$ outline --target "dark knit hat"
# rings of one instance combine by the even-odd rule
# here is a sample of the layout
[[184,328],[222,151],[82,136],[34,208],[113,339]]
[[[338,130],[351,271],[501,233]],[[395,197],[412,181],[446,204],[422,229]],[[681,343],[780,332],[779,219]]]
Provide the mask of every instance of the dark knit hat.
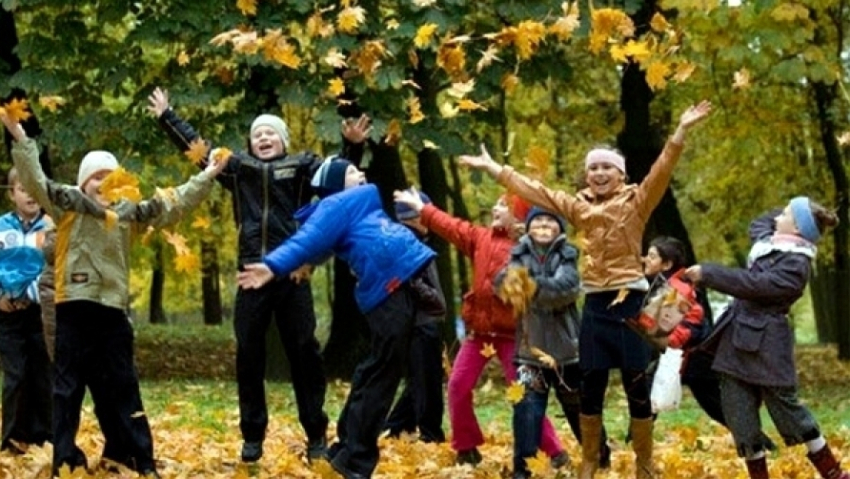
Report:
[[[395,205],[395,214],[398,221],[402,221],[415,219],[419,217],[420,213],[411,208],[407,204],[396,202]],[[431,203],[431,200],[425,192],[418,192],[421,201],[425,204]]]
[[335,159],[338,157],[331,157],[324,161],[317,170],[312,179],[311,184],[320,198],[324,198],[332,194],[342,191],[345,185],[345,176],[347,168],[352,165],[349,161],[341,159]]
[[537,216],[546,215],[554,219],[558,224],[560,228],[561,234],[566,232],[565,224],[562,218],[556,214],[542,208],[535,206],[533,206],[529,211],[526,217],[525,225],[528,232],[531,221]]

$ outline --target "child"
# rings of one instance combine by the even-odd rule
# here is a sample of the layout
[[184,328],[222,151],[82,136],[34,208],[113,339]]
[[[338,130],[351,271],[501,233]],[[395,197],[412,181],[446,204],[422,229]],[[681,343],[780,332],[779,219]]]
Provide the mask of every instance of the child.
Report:
[[[445,299],[440,285],[436,262],[432,262],[421,279],[414,284],[418,286],[420,298],[409,353],[408,374],[404,390],[389,415],[385,426],[391,436],[398,436],[403,432],[414,432],[418,427],[420,440],[424,442],[445,442],[445,437],[442,427],[444,405],[443,392],[442,343],[439,324],[445,317],[446,308]],[[408,227],[424,244],[429,245],[428,229],[423,225],[417,212],[401,203],[395,203],[395,212],[397,220]],[[432,202],[425,193],[419,192],[420,199],[426,204]]]
[[[323,409],[326,390],[326,379],[319,344],[315,337],[316,323],[310,281],[301,281],[303,269],[289,276],[280,278],[259,289],[238,289],[235,302],[234,326],[237,343],[236,362],[241,432],[243,439],[242,462],[256,462],[262,457],[268,417],[264,380],[266,364],[266,335],[273,317],[289,363],[299,418],[307,437],[307,454],[309,459],[320,458],[325,449],[328,419]],[[239,236],[238,257],[239,267],[258,261],[296,232],[297,223],[293,215],[299,208],[308,203],[314,194],[309,182],[322,159],[311,153],[289,154],[290,138],[286,123],[278,116],[263,113],[252,122],[248,139],[249,151],[233,154],[219,181],[231,194]],[[200,136],[170,108],[167,93],[157,88],[149,98],[150,108],[173,143],[185,152]],[[362,155],[362,144],[369,134],[368,118],[364,116],[356,122],[346,120],[343,124],[343,136],[347,139],[345,157],[357,163]]]
[[793,330],[788,321],[788,310],[803,294],[812,270],[812,261],[817,253],[815,245],[827,228],[835,226],[838,220],[833,213],[806,197],[796,197],[782,210],[774,210],[757,218],[751,223],[749,232],[753,245],[749,253],[747,269],[731,268],[713,264],[703,264],[689,267],[684,274],[693,281],[700,281],[707,287],[735,297],[719,319],[706,347],[717,348],[713,369],[721,374],[721,396],[723,412],[734,438],[739,455],[745,458],[749,476],[754,479],[769,478],[759,412],[761,404],[765,404],[774,424],[787,445],[806,444],[809,459],[824,479],[850,479],[850,473],[843,471],[826,442],[816,421],[809,410],[798,399]]
[[630,425],[638,479],[653,478],[652,451],[652,415],[645,372],[650,358],[649,348],[637,333],[626,326],[625,319],[637,317],[649,285],[643,275],[641,264],[641,241],[647,220],[665,192],[680,154],[686,131],[710,112],[710,103],[703,102],[682,114],[676,131],[640,185],[626,185],[625,158],[613,149],[597,148],[590,151],[585,158],[585,176],[588,186],[575,195],[553,190],[516,172],[509,166],[498,165],[482,146],[480,156],[461,156],[461,163],[487,172],[514,193],[536,205],[560,214],[585,234],[585,266],[582,273],[585,296],[580,337],[580,366],[583,372],[581,405],[582,463],[579,475],[580,479],[590,479],[599,467],[599,450],[604,400],[610,369],[619,368],[629,405]]
[[358,366],[352,380],[351,390],[338,422],[338,443],[327,450],[332,467],[347,479],[371,477],[379,457],[377,441],[408,359],[408,348],[414,323],[416,297],[411,284],[429,265],[435,253],[421,242],[405,227],[392,221],[384,212],[377,187],[365,184],[365,177],[354,165],[344,160],[324,162],[314,175],[312,182],[321,200],[302,209],[296,215],[302,226],[295,234],[263,258],[264,263],[246,264],[238,277],[241,288],[258,288],[278,277],[286,277],[304,263],[313,264],[332,253],[348,263],[358,280],[354,296],[369,325],[371,337],[371,352]]
[[0,449],[23,453],[29,444],[40,445],[51,438],[52,397],[51,369],[41,322],[39,300],[36,283],[43,264],[43,256],[37,252],[44,240],[44,233],[50,223],[50,218],[46,216],[39,205],[26,191],[20,180],[16,169],[12,168],[8,174],[9,195],[15,210],[0,216],[0,250],[11,253],[18,251],[31,250],[36,254],[20,256],[37,260],[21,266],[32,270],[29,284],[22,296],[0,287],[0,356],[3,372],[2,417],[2,439]]
[[[578,366],[578,338],[580,322],[576,301],[580,293],[580,280],[577,268],[578,250],[566,240],[563,221],[553,214],[538,207],[532,207],[526,218],[526,233],[512,250],[509,265],[496,280],[497,288],[501,285],[509,268],[524,268],[537,287],[527,312],[517,323],[515,360],[518,380],[524,387],[524,396],[514,407],[513,422],[514,444],[514,479],[523,479],[531,477],[524,460],[535,455],[539,447],[549,390],[553,388],[575,437],[581,444],[581,434],[579,421],[581,372]],[[600,446],[605,462],[610,462],[610,452],[603,433]],[[548,354],[557,367],[541,358],[540,353]]]
[[212,162],[204,171],[173,191],[136,204],[128,201],[110,204],[100,192],[101,183],[118,165],[114,155],[104,151],[89,151],[80,164],[76,186],[64,185],[48,180],[40,168],[36,142],[27,137],[23,129],[6,115],[0,115],[0,119],[14,138],[12,154],[22,184],[57,221],[55,262],[56,342],[53,390],[53,468],[55,475],[62,466],[73,468],[87,465],[85,458],[74,445],[86,386],[90,389],[100,425],[106,441],[123,445],[121,455],[112,458],[149,477],[159,477],[155,467],[151,433],[141,400],[138,380],[133,361],[133,333],[127,317],[130,243],[132,232],[149,224],[162,225],[178,221],[181,216],[199,204],[212,188],[214,178],[225,165]]
[[[512,362],[515,346],[516,319],[510,307],[499,299],[493,288],[493,280],[507,263],[515,240],[513,233],[519,215],[524,218],[529,208],[522,202],[516,200],[511,210],[505,197],[501,197],[492,208],[492,221],[490,227],[474,226],[470,222],[452,217],[431,204],[424,204],[412,191],[395,191],[395,202],[404,204],[420,214],[420,220],[424,226],[453,244],[465,255],[471,258],[474,275],[472,289],[464,295],[461,315],[465,323],[467,334],[455,359],[448,383],[448,400],[452,435],[451,446],[457,453],[456,462],[460,464],[477,464],[483,459],[477,447],[485,442],[473,408],[473,390],[490,357],[481,352],[494,348],[508,383],[515,381],[516,370]],[[544,420],[541,449],[552,458],[554,466],[560,467],[569,461],[551,422]]]

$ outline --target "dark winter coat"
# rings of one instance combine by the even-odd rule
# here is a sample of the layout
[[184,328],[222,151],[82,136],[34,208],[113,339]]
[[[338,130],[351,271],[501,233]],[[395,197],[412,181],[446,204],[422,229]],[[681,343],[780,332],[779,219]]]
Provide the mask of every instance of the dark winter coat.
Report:
[[[263,256],[294,234],[298,226],[293,214],[300,208],[309,203],[314,194],[310,182],[314,173],[324,159],[312,153],[287,154],[267,160],[260,160],[243,151],[234,153],[222,173],[216,178],[233,196],[233,213],[239,230],[238,257],[240,264],[261,262]],[[172,110],[168,109],[160,117],[159,122],[174,144],[184,151],[188,150],[193,142],[201,136]],[[346,144],[341,156],[358,165],[362,155],[362,145]]]
[[[580,326],[580,317],[576,304],[580,291],[580,280],[577,268],[578,250],[566,240],[563,235],[559,236],[542,255],[538,253],[530,237],[526,234],[512,250],[508,267],[516,266],[525,267],[538,286],[526,316],[517,322],[515,361],[520,364],[529,364],[544,366],[530,348],[535,348],[553,357],[559,365],[578,363],[579,357],[578,345]],[[496,278],[495,287],[499,287],[506,273],[507,268]]]
[[702,266],[702,282],[709,288],[734,296],[733,302],[717,321],[714,332],[706,342],[704,347],[717,350],[713,366],[714,370],[760,386],[781,387],[796,386],[797,380],[794,359],[794,333],[788,321],[788,313],[792,305],[802,296],[811,272],[811,262],[814,255],[814,248],[802,242],[798,245],[762,243],[770,242],[775,226],[774,219],[779,211],[773,211],[754,220],[750,228],[750,236],[755,244],[762,247],[762,255],[752,259],[748,269],[730,268],[718,265],[707,264]]
[[[442,290],[438,272],[437,264],[432,260],[426,268],[410,281],[416,302],[416,316],[415,325],[418,326],[443,320],[446,313],[446,303],[444,294]],[[422,242],[427,245],[427,241]]]

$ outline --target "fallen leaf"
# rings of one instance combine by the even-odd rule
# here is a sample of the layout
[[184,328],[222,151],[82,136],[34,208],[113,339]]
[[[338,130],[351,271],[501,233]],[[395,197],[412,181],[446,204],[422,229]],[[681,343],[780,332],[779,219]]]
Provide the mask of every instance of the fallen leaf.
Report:
[[538,450],[535,456],[525,458],[526,465],[528,469],[532,474],[533,477],[544,477],[552,471],[550,458],[544,451]]

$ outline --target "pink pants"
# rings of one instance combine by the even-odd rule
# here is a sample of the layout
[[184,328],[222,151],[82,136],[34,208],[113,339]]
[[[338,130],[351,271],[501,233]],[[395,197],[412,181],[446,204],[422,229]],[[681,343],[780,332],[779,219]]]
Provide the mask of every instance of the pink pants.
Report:
[[[454,362],[448,384],[448,406],[452,433],[451,446],[456,451],[463,451],[471,449],[484,443],[484,438],[473,408],[473,391],[489,359],[480,353],[486,343],[491,343],[501,364],[506,381],[510,383],[514,381],[516,374],[516,368],[512,361],[515,350],[515,340],[498,337],[483,336],[485,337],[469,337],[463,341]],[[544,420],[540,447],[548,456],[553,457],[564,450],[550,420],[546,416]]]

